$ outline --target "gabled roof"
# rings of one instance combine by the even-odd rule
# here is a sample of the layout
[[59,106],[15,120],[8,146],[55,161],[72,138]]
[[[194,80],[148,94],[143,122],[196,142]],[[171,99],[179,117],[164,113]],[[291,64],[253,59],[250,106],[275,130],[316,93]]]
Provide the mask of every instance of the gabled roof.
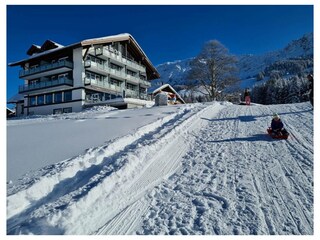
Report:
[[171,92],[175,94],[178,100],[179,100],[184,103],[186,102],[183,99],[175,90],[170,84],[165,84],[161,86],[153,91],[152,94],[155,95],[160,92],[163,91],[167,92]]
[[47,40],[42,44],[41,48],[41,52],[42,50],[43,52],[49,50],[57,48],[63,48],[64,46],[55,42],[51,40]]
[[31,56],[35,54],[41,53],[50,50],[58,48],[60,48],[64,47],[64,46],[55,42],[50,40],[47,40],[40,46],[34,44],[33,43],[29,49],[28,48],[27,54]]
[[130,48],[131,46],[131,50],[137,53],[142,56],[142,61],[146,66],[150,68],[153,73],[154,77],[151,79],[155,79],[160,77],[160,75],[147,56],[137,42],[133,37],[133,36],[128,33],[125,33],[121,34],[98,38],[89,39],[81,41],[81,46],[87,46],[103,44],[115,42],[128,41],[129,45]]
[[33,44],[32,45],[29,49],[28,48],[27,54],[31,56],[34,54],[42,52],[41,51],[41,47],[37,45]]
[[42,56],[71,48],[84,47],[90,47],[94,45],[104,44],[109,43],[115,42],[128,41],[128,46],[132,51],[141,56],[141,61],[146,65],[149,72],[150,79],[155,79],[160,77],[160,75],[142,49],[133,37],[133,36],[127,33],[115,35],[105,37],[88,39],[67,46],[63,46],[54,42],[50,40],[46,40],[41,47],[41,52],[37,53],[39,46],[33,45],[29,48],[28,52],[32,53],[33,55],[26,59],[21,60],[17,62],[9,63],[9,66],[17,66],[23,64],[31,59],[35,59]]

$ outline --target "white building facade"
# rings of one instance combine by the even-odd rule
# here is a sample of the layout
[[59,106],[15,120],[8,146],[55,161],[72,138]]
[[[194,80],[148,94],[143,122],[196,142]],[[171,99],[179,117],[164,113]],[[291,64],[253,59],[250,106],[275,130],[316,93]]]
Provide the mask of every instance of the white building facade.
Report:
[[135,104],[130,103],[130,99],[138,100],[147,100],[147,89],[152,85],[149,81],[161,77],[146,55],[135,40],[130,34],[122,34],[118,35],[85,40],[68,46],[63,46],[52,41],[48,40],[41,46],[32,45],[27,52],[31,57],[14,63],[10,63],[9,66],[20,66],[19,78],[24,79],[24,84],[19,87],[19,98],[7,103],[16,103],[16,115],[20,116],[64,113],[81,111],[83,108],[99,104],[105,104],[121,108],[134,107],[140,102],[143,104],[143,101],[133,101]]

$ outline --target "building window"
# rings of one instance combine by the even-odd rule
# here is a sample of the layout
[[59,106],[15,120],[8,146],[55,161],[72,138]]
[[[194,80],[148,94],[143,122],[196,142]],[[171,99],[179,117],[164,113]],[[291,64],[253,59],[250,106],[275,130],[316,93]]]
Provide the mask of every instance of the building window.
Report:
[[98,56],[103,54],[103,47],[102,46],[98,46],[96,47],[95,48],[95,55]]
[[58,75],[58,79],[61,79],[68,78],[68,73],[63,73],[65,74],[60,74]]
[[71,101],[72,99],[72,91],[65,91],[64,94],[64,102]]
[[134,84],[127,83],[127,89],[135,91],[137,86],[133,85]]
[[37,86],[39,84],[40,80],[38,79],[33,79],[35,80],[31,80],[28,82],[29,86],[30,87]]
[[122,81],[120,81],[116,79],[111,78],[109,82],[110,82],[110,84],[120,87],[121,87]]
[[146,80],[146,76],[142,75],[139,75],[140,79],[145,80]]
[[116,71],[121,71],[122,67],[112,63],[110,63],[110,68],[113,69],[118,70]]
[[91,77],[91,73],[87,72],[86,73],[86,79],[89,79],[90,81]]
[[69,108],[63,108],[63,113],[71,113],[72,111],[72,107],[67,107]]
[[86,72],[86,80],[91,80],[87,82],[91,82],[96,83],[96,81],[103,81],[104,77],[101,75],[95,74],[90,72]]
[[31,106],[35,106],[36,104],[36,96],[33,96],[29,98],[29,105]]
[[140,92],[142,93],[146,93],[146,88],[140,87]]
[[52,94],[46,94],[46,104],[50,104],[54,101],[53,100]]
[[37,64],[30,66],[30,69],[34,69],[40,66]]
[[37,96],[37,105],[43,105],[44,103],[44,95],[41,95]]
[[132,76],[136,76],[137,73],[128,69],[127,70],[127,74]]
[[57,103],[61,103],[62,101],[62,92],[58,92],[54,94],[54,102]]
[[93,63],[95,63],[101,65],[102,65],[104,61],[103,61],[100,59],[93,56],[88,55],[87,58],[87,60],[89,60]]
[[53,109],[53,114],[62,114],[63,112],[62,113],[62,108],[57,108],[59,109]]

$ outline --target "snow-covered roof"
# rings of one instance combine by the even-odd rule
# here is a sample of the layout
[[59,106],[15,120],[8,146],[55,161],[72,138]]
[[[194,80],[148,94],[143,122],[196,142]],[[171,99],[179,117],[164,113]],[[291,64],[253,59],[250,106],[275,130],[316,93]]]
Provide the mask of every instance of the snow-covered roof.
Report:
[[[22,60],[15,62],[10,63],[7,65],[12,66],[17,66],[26,62],[32,59],[35,59],[41,56],[42,56],[55,52],[69,48],[78,45],[76,44],[66,46],[60,45],[58,47],[51,49],[38,53],[34,54],[31,56]],[[31,46],[35,46],[37,45],[33,45]],[[30,47],[29,51],[31,49]]]
[[[104,37],[87,39],[70,45],[64,46],[60,44],[56,43],[51,40],[46,40],[44,44],[40,47],[45,49],[44,46],[48,44],[52,44],[56,46],[55,48],[44,51],[37,53],[34,54],[28,58],[16,62],[10,63],[9,62],[9,66],[17,66],[26,62],[32,59],[52,53],[57,51],[64,50],[68,48],[72,48],[90,46],[94,45],[123,41],[129,41],[130,45],[132,45],[134,49],[138,51],[138,52],[142,57],[142,59],[147,66],[149,67],[150,71],[154,76],[153,79],[158,77],[159,79],[160,75],[147,56],[137,42],[133,37],[133,36],[128,33],[123,33],[121,34],[108,36]],[[39,47],[33,44],[28,51],[29,53],[29,51],[34,52],[30,49],[34,49]]]
[[15,110],[11,109],[7,107],[6,106],[7,112],[9,111],[11,113],[15,113]]
[[81,46],[89,46],[98,44],[102,44],[115,42],[124,41],[129,41],[129,43],[133,45],[136,50],[138,50],[139,54],[143,56],[143,59],[147,65],[149,65],[154,73],[157,79],[160,76],[158,72],[149,59],[145,53],[137,42],[130,33],[124,33],[116,35],[115,35],[97,38],[89,39],[81,41]]
[[175,90],[170,84],[165,84],[161,86],[153,91],[152,94],[154,95],[159,92],[167,88],[169,88],[175,95],[176,93],[177,99],[178,99],[182,101],[184,103],[186,102],[183,99]]
[[128,33],[124,33],[116,35],[102,37],[98,38],[95,38],[87,39],[80,42],[84,45],[91,44],[94,42],[95,44],[100,43],[113,42],[127,40],[131,37],[134,38]]

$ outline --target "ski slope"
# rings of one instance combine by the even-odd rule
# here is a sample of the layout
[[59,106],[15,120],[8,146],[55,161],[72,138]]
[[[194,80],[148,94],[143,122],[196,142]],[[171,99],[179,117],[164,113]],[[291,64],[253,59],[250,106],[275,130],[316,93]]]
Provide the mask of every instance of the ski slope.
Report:
[[[313,209],[313,112],[309,103],[264,106],[260,105],[244,106],[221,102],[172,106],[170,113],[123,136],[110,140],[103,145],[88,149],[82,154],[48,166],[35,172],[16,184],[8,186],[7,207],[7,234],[91,234],[114,235],[133,234],[154,235],[158,234],[241,235],[245,234],[278,235],[309,235],[314,233]],[[291,135],[288,140],[272,140],[265,132],[273,113],[277,111]],[[158,107],[157,111],[168,111],[167,107]],[[139,109],[130,113],[137,115]]]

